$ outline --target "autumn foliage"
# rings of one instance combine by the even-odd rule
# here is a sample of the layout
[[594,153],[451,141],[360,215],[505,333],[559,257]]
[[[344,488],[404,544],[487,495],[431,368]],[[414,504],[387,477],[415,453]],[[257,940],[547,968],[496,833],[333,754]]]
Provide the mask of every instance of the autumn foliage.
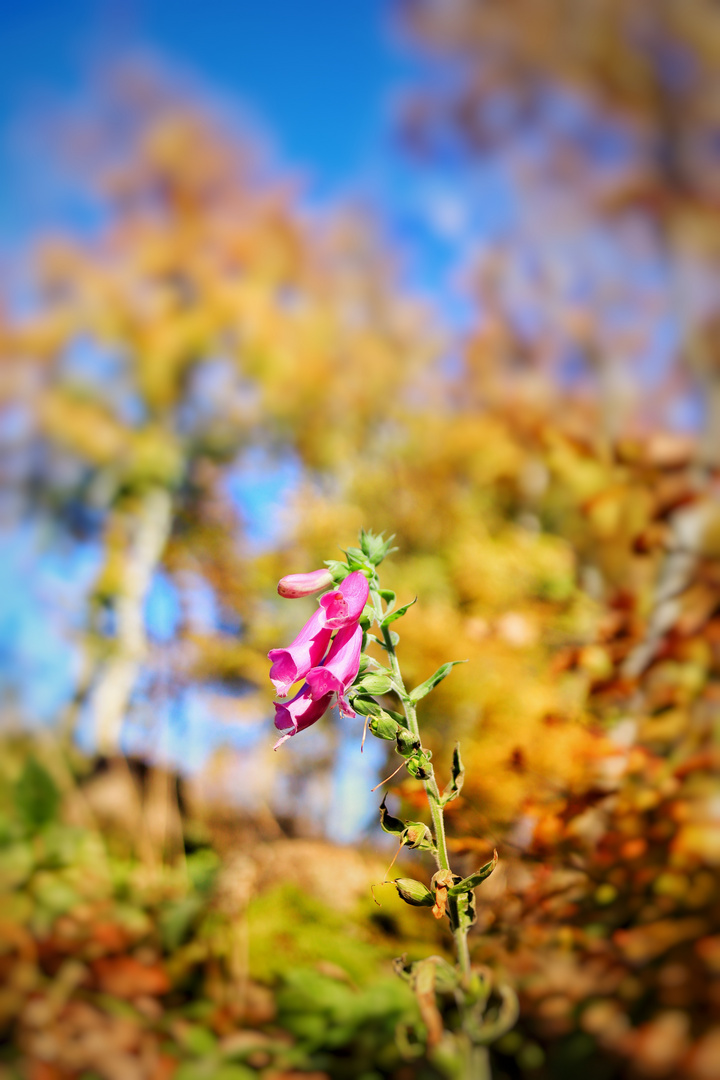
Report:
[[[449,848],[468,871],[500,849],[499,866],[478,891],[478,922],[470,937],[473,963],[488,965],[519,993],[521,1020],[492,1050],[497,1077],[674,1077],[714,1080],[720,1058],[720,830],[718,820],[720,640],[720,511],[716,454],[717,324],[706,311],[681,310],[678,361],[645,397],[641,373],[625,370],[632,393],[619,397],[601,311],[573,299],[560,308],[561,344],[525,332],[510,311],[506,288],[513,244],[462,269],[471,316],[461,330],[408,290],[379,226],[354,211],[314,213],[214,116],[136,72],[107,91],[124,116],[121,152],[72,119],[61,138],[104,211],[90,233],[45,238],[30,255],[33,304],[21,311],[8,290],[0,323],[1,407],[26,419],[8,443],[4,477],[18,515],[48,524],[53,545],[92,545],[95,574],[67,629],[83,661],[56,730],[92,729],[101,775],[120,776],[125,725],[146,718],[150,760],[160,744],[160,706],[199,690],[209,709],[216,694],[267,721],[266,777],[281,784],[295,766],[272,751],[267,651],[292,635],[286,604],[274,594],[278,577],[322,564],[332,543],[352,544],[361,525],[396,536],[383,578],[403,602],[422,597],[403,620],[404,673],[416,685],[451,655],[465,659],[427,703],[424,735],[440,763],[462,738],[467,777],[461,797],[447,807]],[[10,1078],[22,1056],[33,1080],[88,1076],[153,1078],[335,1076],[437,1077],[421,1054],[422,1022],[403,989],[366,990],[392,953],[414,948],[424,932],[397,906],[390,942],[366,909],[336,918],[320,897],[276,893],[277,910],[305,912],[287,933],[288,969],[247,960],[247,892],[226,890],[233,846],[219,828],[192,850],[197,819],[167,785],[163,836],[140,824],[131,841],[83,795],[97,779],[72,749],[32,754],[12,743],[2,780],[2,874],[12,902],[2,926],[2,1021],[13,1049],[2,1066]],[[598,3],[584,35],[564,46],[544,16],[564,20],[565,4],[458,4],[440,20],[440,4],[408,3],[405,23],[416,36],[467,62],[458,100],[409,98],[405,134],[416,150],[433,154],[433,134],[451,129],[469,157],[495,149],[474,106],[510,83],[525,102],[537,80],[594,88],[595,102],[683,152],[674,159],[651,154],[586,204],[610,230],[628,212],[648,216],[669,266],[696,259],[703,276],[717,259],[718,209],[692,151],[706,122],[698,92],[680,104],[646,66],[618,65],[620,4]],[[250,543],[231,480],[249,453],[265,468],[290,460],[298,472],[280,533],[261,549]],[[697,33],[703,4],[668,5],[660,28],[697,58],[699,88],[713,78],[715,37]],[[146,599],[159,574],[177,597],[179,613],[171,640],[156,640],[145,622]],[[291,935],[315,920],[340,951],[336,967],[298,978],[312,950]],[[700,383],[709,404],[708,420],[681,434],[667,423],[674,395]],[[248,845],[278,841],[272,794],[257,808]],[[326,718],[329,754],[293,778],[299,820],[307,783],[332,767],[333,718]],[[421,806],[420,782],[400,775],[390,788],[398,806]],[[585,358],[581,378],[563,378],[562,356],[574,348]],[[127,1071],[113,1071],[96,1047],[113,1044]],[[198,590],[214,596],[213,617],[196,617]],[[341,949],[348,924],[369,962]],[[499,40],[492,66],[477,62]],[[348,1046],[366,1071],[350,1071]]]

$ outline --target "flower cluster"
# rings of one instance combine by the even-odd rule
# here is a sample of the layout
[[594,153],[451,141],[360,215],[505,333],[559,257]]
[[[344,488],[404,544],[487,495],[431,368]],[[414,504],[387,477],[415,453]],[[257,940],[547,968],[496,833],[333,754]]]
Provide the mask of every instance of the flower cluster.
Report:
[[[288,738],[318,721],[331,705],[335,695],[342,713],[355,716],[346,699],[346,692],[358,675],[363,638],[363,632],[359,622],[369,596],[369,583],[362,571],[356,570],[348,575],[337,589],[322,596],[319,607],[288,647],[271,650],[267,655],[271,662],[270,678],[279,697],[287,697],[292,686],[301,679],[305,680],[300,690],[288,702],[275,702],[275,726],[282,734],[275,749]],[[313,594],[333,584],[332,576],[328,570],[318,570],[310,573],[289,575],[281,580],[278,586],[279,594],[287,598],[296,598]]]

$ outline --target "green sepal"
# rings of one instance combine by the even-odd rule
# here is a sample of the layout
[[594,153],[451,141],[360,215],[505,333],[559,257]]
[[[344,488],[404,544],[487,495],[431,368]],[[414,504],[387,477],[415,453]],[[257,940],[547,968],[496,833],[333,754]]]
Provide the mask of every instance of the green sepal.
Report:
[[434,895],[422,882],[409,878],[398,878],[393,880],[398,893],[405,902],[412,906],[433,906],[434,902]]
[[408,771],[415,779],[424,780],[429,779],[432,774],[432,767],[430,761],[431,752],[427,750],[422,749],[406,760],[406,766]]
[[383,708],[373,699],[360,694],[356,694],[348,693],[347,698],[348,702],[355,712],[363,716],[377,717],[383,715]]
[[388,693],[392,687],[392,680],[390,676],[382,673],[371,673],[366,675],[358,682],[354,684],[365,693],[372,695],[382,695]]
[[462,789],[465,775],[465,770],[460,755],[459,744],[456,744],[453,751],[450,782],[443,791],[440,801],[443,806],[458,797]]
[[415,703],[424,697],[447,676],[453,667],[459,664],[468,662],[467,660],[447,662],[437,669],[435,673],[408,694],[411,702]]
[[340,583],[351,573],[351,567],[345,563],[337,560],[325,560],[324,564],[328,569],[332,576],[336,584]]
[[496,849],[494,852],[493,859],[483,866],[478,870],[451,887],[448,891],[448,895],[453,896],[458,896],[470,892],[491,874],[498,862],[498,854]]
[[371,733],[376,737],[387,740],[395,740],[398,727],[397,722],[385,713],[378,716],[372,716],[369,721],[368,726]]
[[422,822],[406,822],[404,832],[404,843],[414,850],[421,850],[436,851],[436,845],[431,831],[427,825]]
[[389,715],[397,722],[400,727],[407,728],[407,718],[401,713],[389,708],[385,708],[385,712]]
[[382,621],[382,626],[388,626],[393,622],[403,616],[407,611],[411,607],[417,602],[417,596],[414,599],[406,604],[386,615]]
[[386,807],[385,799],[384,797],[380,807],[380,825],[384,832],[397,836],[403,837],[407,826],[404,822],[390,814]]

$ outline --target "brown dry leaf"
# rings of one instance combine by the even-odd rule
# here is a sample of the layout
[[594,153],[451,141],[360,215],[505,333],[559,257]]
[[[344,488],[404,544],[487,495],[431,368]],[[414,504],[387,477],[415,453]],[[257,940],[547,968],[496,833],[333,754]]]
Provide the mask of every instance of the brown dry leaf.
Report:
[[144,964],[129,956],[100,958],[91,964],[94,977],[101,991],[121,998],[131,998],[141,996],[158,996],[168,992],[171,984],[167,974],[160,964]]
[[633,964],[643,964],[650,960],[660,956],[677,944],[700,937],[705,929],[705,923],[702,919],[690,917],[679,919],[665,919],[631,929],[615,931],[613,940],[627,959]]

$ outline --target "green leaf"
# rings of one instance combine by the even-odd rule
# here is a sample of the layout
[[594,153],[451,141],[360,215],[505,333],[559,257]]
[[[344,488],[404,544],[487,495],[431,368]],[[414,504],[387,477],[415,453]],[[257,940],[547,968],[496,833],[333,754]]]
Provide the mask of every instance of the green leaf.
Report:
[[407,611],[411,607],[418,601],[416,596],[414,599],[406,604],[386,615],[382,622],[382,626],[388,626],[393,622],[403,616]]
[[397,878],[394,881],[399,896],[407,903],[412,906],[432,906],[434,903],[434,895],[422,882],[409,878]]
[[54,782],[46,769],[31,756],[27,760],[14,789],[14,804],[19,815],[30,828],[37,829],[47,824],[55,818],[60,802],[60,794]]
[[448,895],[457,896],[471,891],[491,874],[498,862],[498,854],[496,849],[492,860],[475,872],[452,886],[448,891]]
[[453,755],[451,771],[451,780],[444,790],[440,801],[443,806],[458,797],[462,789],[464,781],[465,771],[460,755],[459,744],[456,744],[453,751]]
[[0,851],[0,888],[3,892],[23,884],[31,875],[34,865],[34,860],[30,840],[9,845]]
[[449,912],[452,925],[464,929],[468,929],[476,922],[476,916],[475,897],[472,891],[464,893],[458,896],[452,894],[452,888],[448,890],[449,904]]
[[195,921],[205,905],[203,898],[195,893],[167,903],[158,916],[158,925],[162,942],[166,950],[171,953],[178,949],[188,937]]
[[200,892],[206,894],[212,890],[218,873],[220,869],[220,860],[216,852],[209,848],[201,848],[185,856],[188,875],[193,887]]
[[467,659],[462,661],[453,661],[443,664],[434,674],[413,690],[409,695],[411,702],[415,703],[424,697],[449,674],[452,668],[458,664],[466,663]]
[[181,1040],[183,1047],[190,1053],[199,1057],[205,1057],[211,1054],[216,1050],[217,1044],[217,1039],[215,1035],[205,1027],[188,1024],[182,1030]]
[[380,807],[380,824],[382,829],[387,833],[401,837],[404,835],[406,827],[405,823],[399,819],[391,815],[387,809],[384,797]]
[[48,911],[55,915],[69,912],[80,903],[80,894],[59,873],[48,871],[40,871],[34,875],[32,885],[32,892],[36,900]]

